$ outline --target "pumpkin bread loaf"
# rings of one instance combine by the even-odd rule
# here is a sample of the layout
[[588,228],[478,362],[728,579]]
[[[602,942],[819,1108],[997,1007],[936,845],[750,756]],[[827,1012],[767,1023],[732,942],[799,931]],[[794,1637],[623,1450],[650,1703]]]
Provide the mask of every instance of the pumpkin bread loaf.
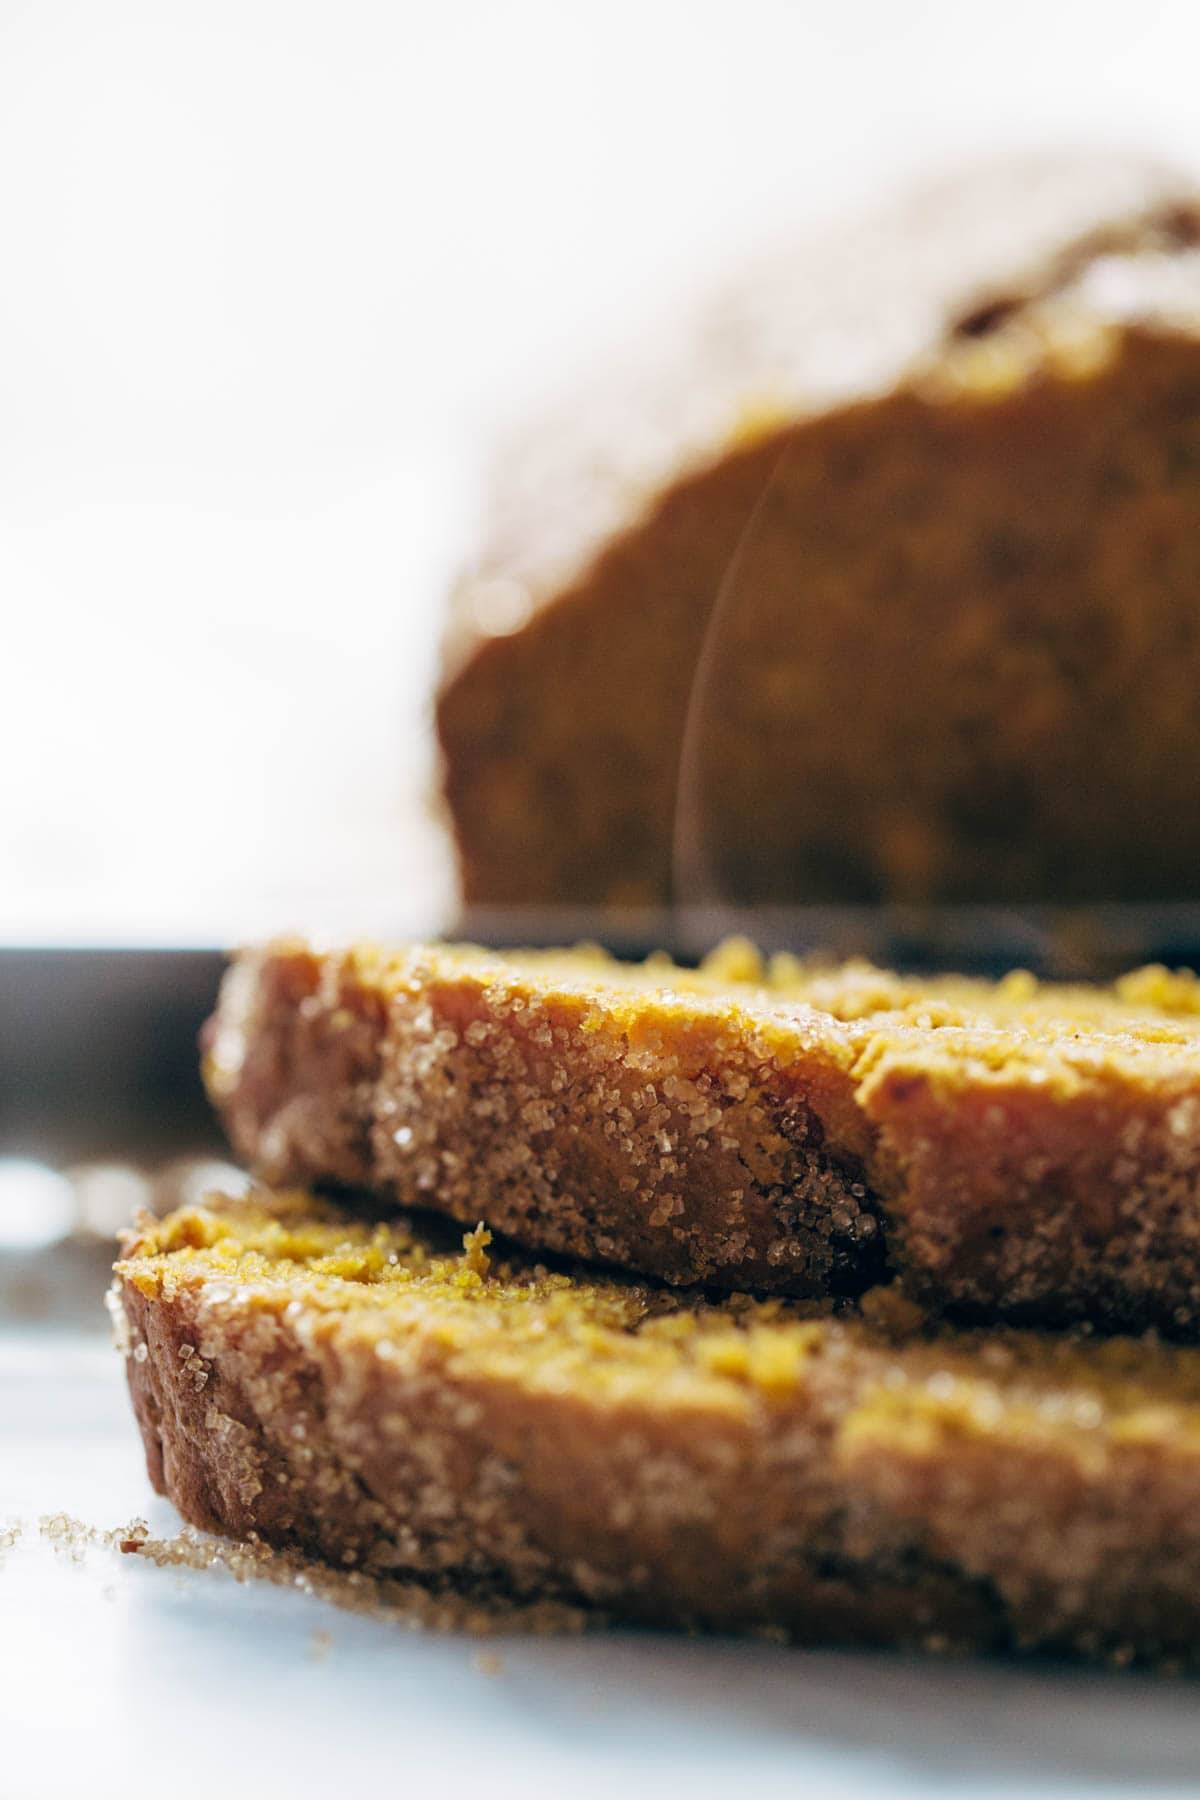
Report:
[[500,459],[490,539],[461,585],[437,719],[469,928],[494,934],[494,909],[571,907],[603,918],[669,903],[1087,903],[1195,899],[1200,833],[1200,206],[1189,183],[1121,159],[1065,158],[988,169],[797,257],[777,256],[621,381],[582,398]]
[[1025,1332],[939,1332],[885,1293],[842,1311],[734,1296],[718,1301],[488,1255],[486,1232],[470,1232],[460,1253],[406,1222],[363,1223],[301,1195],[255,1195],[146,1220],[118,1264],[114,1309],[153,1482],[196,1526],[293,1548],[363,1572],[406,1571],[486,1583],[516,1597],[580,1598],[617,1617],[662,1624],[784,1631],[804,1640],[1063,1651],[1094,1657],[1195,1662],[1200,1648],[1200,1351],[1126,1339],[1074,1341]]
[[592,1259],[663,1280],[804,1296],[851,1295],[893,1276],[926,1307],[982,1319],[1200,1331],[1200,988],[1193,978],[1145,970],[1109,989],[1040,985],[1022,974],[997,984],[953,978],[906,980],[858,963],[824,970],[781,959],[765,970],[747,946],[730,945],[695,972],[658,959],[633,967],[594,951],[500,954],[465,948],[319,950],[284,940],[235,962],[206,1035],[205,1078],[236,1150],[265,1181],[367,1190],[392,1205],[431,1207],[469,1225],[480,1219],[528,1248]]

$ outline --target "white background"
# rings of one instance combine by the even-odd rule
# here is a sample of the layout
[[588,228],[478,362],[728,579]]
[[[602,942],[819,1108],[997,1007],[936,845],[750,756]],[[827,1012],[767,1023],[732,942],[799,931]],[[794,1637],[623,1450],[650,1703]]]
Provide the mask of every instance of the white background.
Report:
[[0,1],[0,941],[217,941],[286,926],[408,930],[444,906],[446,869],[425,810],[424,719],[445,581],[469,544],[480,470],[494,432],[747,247],[876,195],[908,174],[1002,145],[1141,143],[1200,163],[1200,7],[1176,4],[773,3],[769,0],[491,0]]

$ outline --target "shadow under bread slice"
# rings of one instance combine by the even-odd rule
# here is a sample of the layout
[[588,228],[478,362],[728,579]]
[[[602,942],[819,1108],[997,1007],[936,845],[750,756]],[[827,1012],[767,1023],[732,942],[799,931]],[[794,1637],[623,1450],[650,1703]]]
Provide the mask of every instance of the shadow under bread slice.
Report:
[[1090,1319],[1111,1329],[1152,1324],[1185,1335],[1200,1326],[1200,990],[1192,980],[1149,970],[1106,990],[944,979],[909,981],[858,964],[822,971],[785,963],[765,972],[748,950],[720,953],[699,971],[617,964],[594,952],[495,954],[460,948],[315,950],[290,940],[241,957],[231,971],[206,1036],[206,1082],[237,1150],[264,1180],[368,1189],[392,1204],[430,1206],[466,1223],[482,1220],[529,1248],[586,1257],[668,1281],[812,1296],[853,1293],[894,1275],[927,1306],[1037,1323]]
[[258,1194],[181,1211],[127,1239],[113,1290],[120,1340],[154,1485],[199,1527],[297,1548],[343,1567],[478,1579],[515,1596],[584,1598],[615,1617],[686,1626],[781,1629],[805,1640],[1060,1650],[1110,1658],[1194,1660],[1200,1647],[1200,1350],[1125,1339],[1079,1340],[1029,1332],[933,1329],[891,1291],[878,1292],[858,1306],[704,1297],[590,1274],[553,1272],[468,1233],[461,1251],[445,1250],[446,1229],[362,1221],[302,1194]]

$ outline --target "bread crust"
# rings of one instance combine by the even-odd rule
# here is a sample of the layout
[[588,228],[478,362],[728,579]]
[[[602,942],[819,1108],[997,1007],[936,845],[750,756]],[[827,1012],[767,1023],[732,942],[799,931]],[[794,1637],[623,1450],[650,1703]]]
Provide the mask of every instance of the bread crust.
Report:
[[1125,1340],[1077,1342],[1022,1333],[932,1333],[886,1297],[841,1317],[738,1297],[699,1307],[687,1296],[490,1260],[476,1233],[455,1256],[400,1223],[372,1227],[299,1195],[257,1195],[149,1221],[125,1246],[116,1281],[129,1380],[153,1481],[196,1526],[300,1549],[344,1567],[485,1579],[516,1596],[581,1598],[617,1616],[659,1624],[786,1631],[808,1641],[1064,1650],[1089,1656],[1193,1661],[1200,1646],[1200,1353]]
[[909,982],[857,964],[826,972],[789,967],[772,975],[752,961],[723,958],[699,972],[616,964],[598,954],[504,955],[443,947],[320,953],[288,940],[237,962],[206,1036],[205,1079],[236,1149],[265,1180],[364,1187],[392,1204],[429,1206],[468,1224],[480,1218],[525,1246],[614,1264],[663,1280],[811,1296],[856,1293],[892,1275],[929,1308],[1042,1324],[1088,1319],[1110,1329],[1153,1325],[1186,1337],[1200,1328],[1200,988],[1153,970],[1110,990],[948,980]]

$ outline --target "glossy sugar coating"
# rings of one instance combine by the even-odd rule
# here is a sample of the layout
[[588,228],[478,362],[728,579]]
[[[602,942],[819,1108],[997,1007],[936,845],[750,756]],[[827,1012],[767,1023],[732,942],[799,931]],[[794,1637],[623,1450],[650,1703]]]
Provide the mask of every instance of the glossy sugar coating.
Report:
[[859,963],[825,970],[783,958],[766,967],[747,944],[725,946],[700,970],[616,963],[597,950],[496,954],[459,946],[324,951],[286,940],[238,960],[206,1037],[205,1079],[237,1149],[265,1180],[363,1187],[389,1203],[432,1207],[468,1224],[480,1219],[529,1248],[582,1256],[669,1281],[802,1295],[852,1294],[892,1276],[929,1307],[1040,1323],[1088,1319],[1112,1329],[1151,1323],[1185,1336],[1200,1327],[1200,992],[1192,977],[1142,970],[1109,989],[1039,985],[1022,973],[995,984],[950,977],[912,981]]
[[1200,1351],[1143,1341],[936,1329],[888,1289],[854,1307],[698,1296],[539,1265],[498,1248],[478,1229],[455,1251],[441,1226],[359,1220],[300,1194],[256,1194],[146,1221],[118,1264],[113,1308],[153,1480],[195,1525],[316,1555],[344,1569],[482,1580],[520,1600],[580,1600],[649,1622],[789,1631],[809,1640],[1060,1649],[1114,1659],[1193,1660],[1200,1649]]

